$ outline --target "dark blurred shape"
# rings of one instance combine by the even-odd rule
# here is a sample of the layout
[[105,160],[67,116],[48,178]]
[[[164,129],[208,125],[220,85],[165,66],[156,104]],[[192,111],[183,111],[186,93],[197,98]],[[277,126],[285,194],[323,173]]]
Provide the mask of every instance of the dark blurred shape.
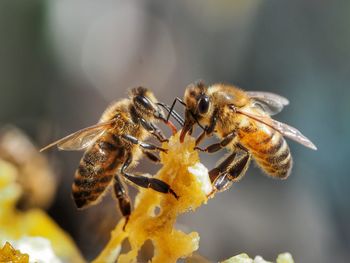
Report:
[[204,257],[196,253],[193,254],[193,255],[183,260],[184,263],[209,263],[213,261],[210,261]]

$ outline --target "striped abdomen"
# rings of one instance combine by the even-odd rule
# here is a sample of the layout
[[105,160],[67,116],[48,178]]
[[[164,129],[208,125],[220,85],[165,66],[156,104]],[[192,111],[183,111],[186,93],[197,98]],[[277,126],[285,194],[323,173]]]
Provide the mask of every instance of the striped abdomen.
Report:
[[125,152],[119,138],[111,134],[106,134],[100,138],[85,152],[75,173],[74,180],[72,187],[72,192],[75,203],[78,208],[83,208],[97,200],[106,189],[112,180],[114,175],[116,174],[116,171],[124,161]]
[[290,151],[286,141],[280,133],[274,130],[267,126],[262,124],[264,127],[260,126],[256,127],[243,128],[239,133],[240,140],[243,145],[251,152],[254,158],[257,163],[268,175],[282,179],[288,178],[292,167],[292,159]]

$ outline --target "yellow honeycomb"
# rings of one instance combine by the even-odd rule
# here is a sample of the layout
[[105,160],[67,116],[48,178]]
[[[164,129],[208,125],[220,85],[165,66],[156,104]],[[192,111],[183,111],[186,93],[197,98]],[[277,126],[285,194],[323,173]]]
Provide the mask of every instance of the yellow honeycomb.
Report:
[[10,244],[11,243],[6,242],[4,246],[1,248],[0,249],[0,262],[22,263],[27,263],[29,262],[29,258],[28,254],[23,254],[18,250],[14,249]]
[[[198,153],[193,150],[195,143],[194,139],[188,136],[183,144],[180,144],[178,133],[175,136],[171,137],[169,143],[164,143],[163,147],[168,149],[168,154],[161,153],[161,161],[163,166],[160,170],[154,177],[162,180],[171,185],[173,190],[180,196],[177,201],[172,194],[164,194],[148,189],[140,189],[140,193],[136,196],[135,206],[125,230],[123,232],[124,218],[120,221],[111,235],[111,239],[100,255],[95,259],[94,263],[115,262],[116,258],[119,263],[137,262],[137,257],[140,250],[144,243],[148,240],[152,241],[154,248],[154,255],[152,259],[152,263],[176,262],[178,258],[183,258],[189,256],[199,248],[199,235],[195,231],[188,234],[174,228],[178,215],[182,214],[191,210],[193,211],[207,201],[207,195],[211,190],[211,186],[206,168],[200,164]],[[120,254],[122,243],[127,239],[131,248],[129,251]],[[159,208],[159,213],[154,212]]]

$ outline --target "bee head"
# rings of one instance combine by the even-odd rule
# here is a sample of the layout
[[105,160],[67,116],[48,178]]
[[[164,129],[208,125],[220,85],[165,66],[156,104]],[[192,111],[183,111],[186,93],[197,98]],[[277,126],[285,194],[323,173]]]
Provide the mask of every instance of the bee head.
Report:
[[210,96],[208,94],[208,87],[201,81],[191,84],[187,86],[184,97],[184,101],[186,105],[185,116],[185,122],[180,138],[182,142],[187,132],[190,131],[195,123],[199,123],[202,120],[208,119],[210,117],[212,110],[212,104]]
[[184,100],[186,104],[186,111],[191,112],[193,116],[197,118],[197,120],[203,118],[211,112],[211,100],[208,94],[208,87],[201,81],[200,81],[193,84],[190,84],[186,89],[184,97]]
[[165,115],[161,108],[157,105],[158,101],[157,100],[153,94],[149,89],[142,87],[136,87],[138,88],[133,88],[131,91],[131,96],[133,103],[135,109],[137,113],[137,115],[148,121],[151,121],[155,119],[165,121],[166,119]]

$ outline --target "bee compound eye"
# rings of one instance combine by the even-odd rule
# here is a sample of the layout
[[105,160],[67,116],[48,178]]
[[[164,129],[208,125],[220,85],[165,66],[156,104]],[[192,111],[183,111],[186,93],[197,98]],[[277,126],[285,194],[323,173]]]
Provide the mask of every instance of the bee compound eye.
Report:
[[136,97],[136,100],[138,104],[143,105],[141,106],[147,109],[151,109],[150,110],[154,108],[152,104],[149,99],[144,96],[139,95],[139,96]]
[[206,96],[202,96],[204,97],[201,97],[198,103],[198,110],[200,114],[204,114],[208,112],[209,106],[209,102],[210,104],[209,98]]

